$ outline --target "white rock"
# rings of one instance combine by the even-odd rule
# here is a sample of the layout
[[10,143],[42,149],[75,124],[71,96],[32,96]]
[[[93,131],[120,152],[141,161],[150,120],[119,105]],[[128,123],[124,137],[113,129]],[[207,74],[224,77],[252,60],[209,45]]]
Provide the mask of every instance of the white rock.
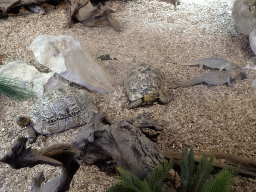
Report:
[[85,48],[84,45],[70,36],[51,36],[41,35],[36,37],[30,46],[30,47],[39,63],[48,67],[53,71],[56,72],[68,80],[76,83],[86,87],[91,90],[102,94],[112,92],[112,86],[110,82],[110,77],[103,69],[100,65],[95,62]]
[[250,33],[249,38],[250,46],[255,55],[256,55],[256,29],[254,30]]
[[252,86],[254,88],[254,92],[256,95],[256,79],[254,79],[251,84],[251,88]]
[[256,13],[255,9],[255,5],[251,7],[251,12],[249,9],[249,5],[253,4],[252,3],[252,1],[248,0],[236,0],[236,1],[233,7],[232,14],[234,21],[234,26],[237,31],[244,34],[245,35],[249,35],[251,31],[255,29],[256,25],[256,19],[255,15]]
[[246,63],[247,64],[245,68],[247,69],[251,69],[256,70],[256,57],[253,57],[249,59]]
[[57,89],[64,86],[69,86],[69,84],[68,80],[67,80],[61,76],[59,74],[55,72],[53,76],[48,80],[44,86],[44,88],[45,92],[55,89]]
[[15,61],[10,63],[9,63],[0,67],[0,76],[11,78],[15,79],[16,78],[22,81],[28,82],[31,84],[30,89],[30,90],[34,91],[37,97],[41,97],[44,92],[44,85],[48,80],[52,75],[53,77],[54,72],[46,73],[42,73],[37,70],[34,66],[29,65],[22,61]]

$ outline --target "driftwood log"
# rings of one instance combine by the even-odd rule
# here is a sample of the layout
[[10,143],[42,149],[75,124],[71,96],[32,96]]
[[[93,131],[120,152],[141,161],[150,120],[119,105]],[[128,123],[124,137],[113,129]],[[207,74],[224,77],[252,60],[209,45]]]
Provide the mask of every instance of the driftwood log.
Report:
[[[51,1],[49,0],[0,0],[0,18],[3,17],[7,16],[8,12],[12,9],[23,6],[36,5],[41,5],[43,3]],[[58,0],[60,1],[62,0]]]
[[[121,27],[119,23],[112,17],[111,13],[115,13],[115,11],[110,9],[109,8],[105,6],[100,4],[94,7],[90,1],[91,0],[54,0],[60,3],[63,2],[65,3],[65,6],[68,11],[67,16],[68,27],[71,27],[73,21],[78,21],[89,27],[108,26],[112,27],[115,31],[120,32],[121,32]],[[1,17],[5,17],[7,16],[9,11],[15,8],[21,7],[22,6],[41,5],[44,3],[49,3],[52,1],[50,0],[0,0],[0,19]]]
[[[194,152],[195,154],[195,156],[200,156],[204,155],[206,157],[211,157],[212,155],[216,158],[214,159],[222,159],[226,161],[223,163],[218,162],[214,162],[214,167],[217,168],[230,168],[238,172],[239,175],[256,178],[256,162],[250,159],[233,155],[228,153],[220,152]],[[163,156],[168,159],[173,159],[179,162],[180,161],[182,156],[182,152],[162,151]],[[199,157],[195,157],[195,161],[199,163],[200,159]]]
[[108,8],[107,7],[100,4],[95,7],[94,7],[90,1],[91,0],[70,0],[70,2],[68,14],[68,26],[71,27],[72,23],[72,21],[77,20],[82,23],[86,26],[90,27],[99,26],[108,26],[112,27],[115,31],[120,32],[121,32],[121,27],[117,21],[112,17],[111,13],[115,13],[115,11]]
[[60,175],[52,179],[43,186],[41,188],[41,183],[45,180],[42,172],[35,178],[33,179],[32,183],[32,187],[31,192],[52,192],[50,191],[58,192],[63,192],[68,190],[72,179],[74,175],[79,168],[81,163],[82,163],[80,153],[76,148],[69,144],[58,144],[54,145],[38,150],[27,148],[26,147],[27,138],[20,137],[13,144],[11,149],[0,161],[8,164],[15,169],[19,169],[25,167],[32,167],[39,164],[47,164],[55,166],[61,166],[62,170]]
[[[111,157],[117,164],[119,166],[131,172],[136,175],[140,178],[145,178],[147,174],[149,174],[155,166],[162,162],[163,157],[158,146],[144,135],[138,127],[142,128],[149,127],[158,130],[160,129],[160,125],[156,124],[158,123],[152,119],[147,115],[141,115],[132,119],[118,121],[115,123],[110,125],[102,113],[97,113],[99,114],[94,114],[94,117],[78,135],[79,135],[72,143],[75,147],[81,150],[86,162],[88,161],[87,156],[94,156],[90,153],[97,154],[94,155],[95,159],[89,159],[89,163],[92,163],[96,161],[102,160],[99,154],[103,152],[104,158]],[[138,126],[139,127],[134,126],[133,123]],[[90,149],[88,152],[88,145]]]
[[[42,171],[32,182],[32,192],[67,191],[74,175],[79,168],[82,160],[88,164],[92,164],[98,161],[105,161],[108,159],[112,159],[121,167],[129,171],[143,179],[150,173],[155,166],[162,162],[164,158],[180,161],[182,152],[161,151],[156,144],[149,139],[142,133],[141,129],[146,128],[154,129],[158,131],[162,130],[162,126],[158,122],[151,118],[149,114],[142,114],[130,119],[119,120],[114,123],[111,122],[101,113],[92,113],[89,122],[73,141],[72,144],[57,144],[38,150],[26,148],[27,138],[18,138],[13,144],[10,150],[0,161],[9,164],[12,168],[17,169],[25,167],[32,167],[39,164],[48,164],[54,166],[62,166],[62,173],[58,176],[52,179],[41,187],[41,183],[45,180]],[[196,156],[204,155],[207,157],[214,155],[216,159],[225,159],[225,163],[214,163],[215,168],[232,168],[238,171],[238,173],[244,176],[256,177],[256,162],[249,159],[235,156],[230,154],[219,152],[195,152]],[[196,161],[199,162],[199,158],[195,157]]]

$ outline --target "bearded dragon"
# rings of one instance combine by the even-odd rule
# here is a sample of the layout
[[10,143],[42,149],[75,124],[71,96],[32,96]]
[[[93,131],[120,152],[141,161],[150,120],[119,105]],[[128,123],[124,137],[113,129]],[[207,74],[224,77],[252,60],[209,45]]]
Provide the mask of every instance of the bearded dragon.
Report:
[[246,74],[239,70],[235,69],[234,70],[228,71],[216,71],[203,75],[199,77],[196,77],[184,83],[179,83],[175,88],[183,87],[187,87],[203,83],[207,84],[209,86],[216,85],[220,85],[227,84],[228,86],[232,86],[231,81],[235,80],[236,79],[242,79],[246,78]]
[[181,65],[186,65],[190,66],[195,65],[199,65],[200,70],[201,69],[205,66],[209,68],[218,69],[221,71],[225,69],[227,71],[229,71],[235,69],[239,69],[238,65],[233,62],[229,61],[226,60],[218,57],[211,57],[209,58],[205,58],[190,62],[186,63],[177,63]]

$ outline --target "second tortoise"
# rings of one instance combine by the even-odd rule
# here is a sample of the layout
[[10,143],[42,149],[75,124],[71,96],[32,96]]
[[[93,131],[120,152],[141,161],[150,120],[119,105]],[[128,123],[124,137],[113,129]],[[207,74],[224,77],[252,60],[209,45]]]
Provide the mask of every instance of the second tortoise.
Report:
[[153,104],[154,101],[158,101],[163,104],[166,104],[170,102],[172,98],[173,97],[169,95],[167,96],[162,93],[162,79],[160,74],[158,70],[156,69],[151,65],[146,64],[142,63],[132,68],[128,74],[128,75],[124,82],[125,89],[128,97],[131,102],[128,106],[129,109],[136,108],[143,105],[148,104]]

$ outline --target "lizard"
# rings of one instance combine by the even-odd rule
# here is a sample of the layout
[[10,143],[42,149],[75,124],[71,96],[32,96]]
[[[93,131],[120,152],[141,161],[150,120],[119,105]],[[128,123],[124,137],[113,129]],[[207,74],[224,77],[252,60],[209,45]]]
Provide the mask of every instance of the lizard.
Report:
[[203,83],[207,84],[208,86],[217,85],[222,85],[227,84],[228,86],[232,86],[231,81],[235,80],[236,79],[242,79],[246,78],[246,74],[240,70],[235,69],[231,71],[214,71],[210,73],[203,75],[199,77],[196,77],[184,83],[178,83],[174,89],[181,87],[187,87]]
[[239,67],[236,63],[217,57],[211,57],[207,58],[199,59],[198,60],[190,62],[184,63],[178,63],[176,64],[192,66],[193,65],[199,65],[200,71],[205,66],[209,68],[218,69],[221,71],[225,69],[227,71],[229,71],[235,69],[239,69]]

